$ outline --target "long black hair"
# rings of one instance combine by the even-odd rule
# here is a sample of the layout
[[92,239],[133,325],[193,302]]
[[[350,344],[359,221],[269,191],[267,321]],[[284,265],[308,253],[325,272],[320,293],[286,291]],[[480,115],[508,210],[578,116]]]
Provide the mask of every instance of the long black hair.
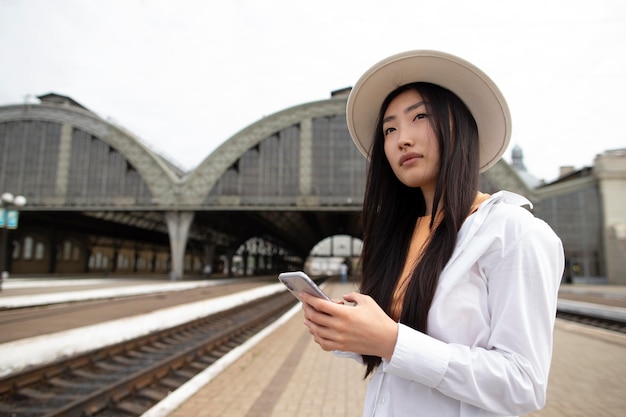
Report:
[[[362,256],[362,279],[360,291],[372,297],[387,314],[391,313],[393,294],[404,265],[417,218],[425,215],[426,209],[424,197],[420,188],[407,187],[397,179],[385,155],[382,123],[383,115],[392,100],[405,91],[414,90],[420,94],[426,105],[429,121],[439,143],[440,165],[434,197],[430,227],[435,227],[419,261],[414,269],[404,297],[400,322],[426,334],[428,314],[441,272],[453,253],[459,229],[469,213],[478,190],[479,174],[479,146],[477,125],[468,108],[455,94],[440,86],[428,83],[413,83],[402,86],[390,93],[381,106],[372,148],[362,214],[364,237]],[[381,363],[381,357],[363,355],[367,376]],[[442,221],[435,226],[435,214],[442,211]]]

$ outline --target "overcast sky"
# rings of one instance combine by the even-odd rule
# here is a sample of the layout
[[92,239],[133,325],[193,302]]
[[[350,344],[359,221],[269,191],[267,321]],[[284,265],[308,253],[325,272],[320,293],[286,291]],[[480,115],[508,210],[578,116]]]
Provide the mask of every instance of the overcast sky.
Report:
[[508,161],[514,144],[522,148],[529,171],[540,179],[554,180],[561,165],[590,166],[595,156],[609,149],[626,148],[626,104],[626,2],[622,0],[428,0],[347,0],[264,0],[0,0],[0,105],[17,104],[50,92],[69,96],[102,117],[128,129],[154,150],[186,169],[192,169],[235,133],[265,116],[302,103],[328,98],[331,91],[351,86],[365,70],[385,56],[412,49],[436,49],[459,55],[483,69],[501,87],[513,115],[513,136],[505,157]]

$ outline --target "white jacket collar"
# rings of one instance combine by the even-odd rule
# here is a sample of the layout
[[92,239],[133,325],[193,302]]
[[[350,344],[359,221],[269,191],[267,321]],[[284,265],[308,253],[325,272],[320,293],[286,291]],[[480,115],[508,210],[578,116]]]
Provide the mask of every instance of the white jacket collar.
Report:
[[458,234],[456,246],[454,251],[448,263],[449,264],[460,255],[472,238],[484,223],[492,207],[498,204],[508,204],[520,206],[528,205],[532,208],[532,204],[527,198],[515,193],[503,190],[493,194],[486,200],[480,204],[476,212],[469,216],[463,224]]

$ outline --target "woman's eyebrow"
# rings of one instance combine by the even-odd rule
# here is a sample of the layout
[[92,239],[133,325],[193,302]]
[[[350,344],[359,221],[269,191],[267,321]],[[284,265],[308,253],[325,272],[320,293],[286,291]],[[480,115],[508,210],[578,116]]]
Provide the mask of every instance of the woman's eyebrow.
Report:
[[[406,114],[424,105],[425,103],[424,101],[420,101],[409,106],[404,110],[405,115]],[[387,122],[395,119],[396,117],[395,115],[391,115],[386,117],[383,119],[383,124]]]

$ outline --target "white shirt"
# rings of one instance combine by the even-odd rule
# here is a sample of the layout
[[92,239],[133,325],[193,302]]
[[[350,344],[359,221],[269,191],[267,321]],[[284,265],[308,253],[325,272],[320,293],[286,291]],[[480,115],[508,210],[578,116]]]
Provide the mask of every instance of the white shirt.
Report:
[[384,360],[372,377],[368,387],[364,407],[364,416],[393,417],[415,416],[446,417],[511,416],[528,413],[544,406],[552,352],[552,338],[558,291],[564,266],[564,257],[561,241],[547,224],[520,206],[532,204],[524,197],[501,190],[482,203],[477,211],[466,219],[460,231],[452,257],[442,272],[428,316],[428,336],[401,323],[394,352],[390,361]]

